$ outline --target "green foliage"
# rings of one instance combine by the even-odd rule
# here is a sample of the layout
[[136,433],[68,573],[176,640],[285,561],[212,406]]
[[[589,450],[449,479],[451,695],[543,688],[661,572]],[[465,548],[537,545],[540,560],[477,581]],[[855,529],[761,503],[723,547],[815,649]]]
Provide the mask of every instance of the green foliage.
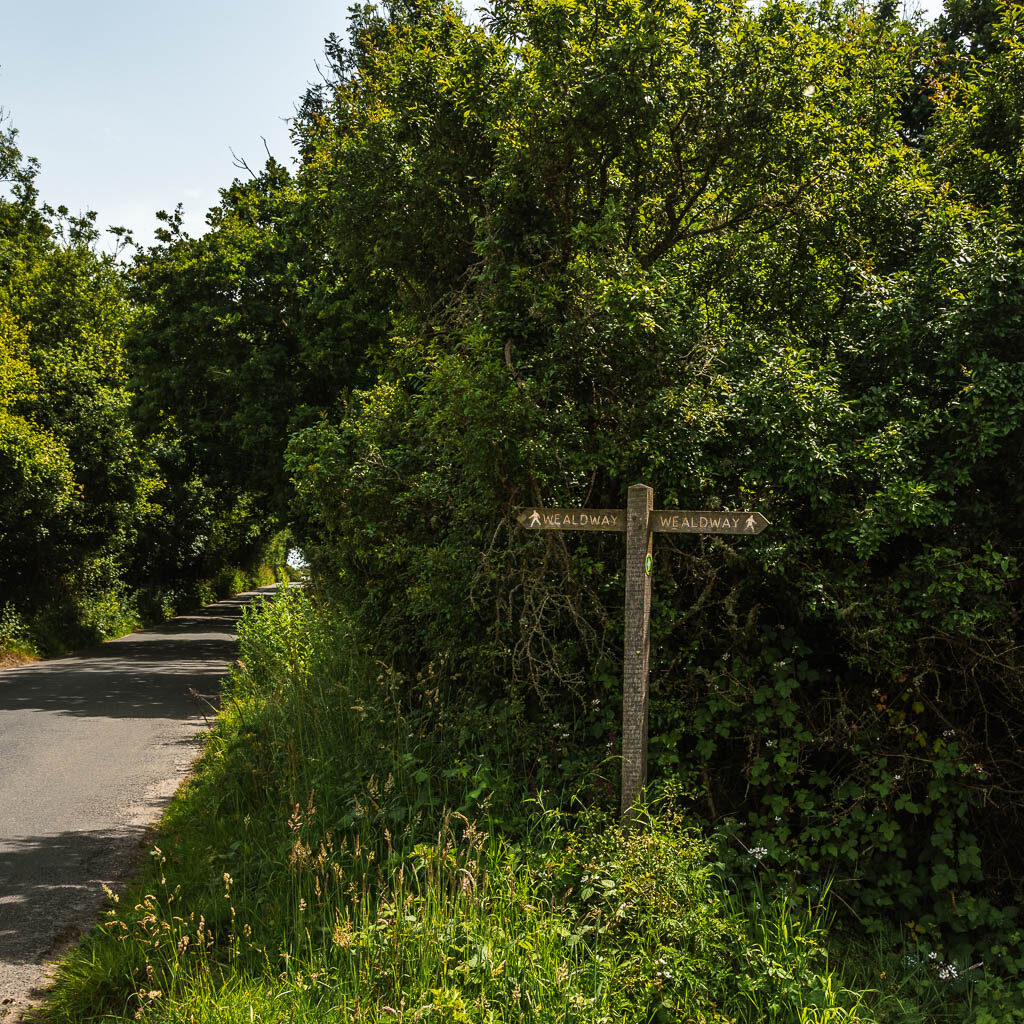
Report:
[[[533,723],[570,722],[565,742],[537,755],[565,777],[614,753],[614,692],[621,625],[621,541],[614,537],[522,534],[513,527],[516,508],[532,504],[620,507],[630,481],[651,483],[661,507],[759,508],[773,524],[758,540],[657,539],[651,710],[653,770],[692,781],[703,810],[770,855],[794,886],[836,872],[836,892],[870,928],[894,915],[946,957],[985,965],[985,985],[1017,985],[1016,940],[998,957],[1019,903],[1023,709],[1020,699],[1020,443],[1022,428],[1020,231],[1008,192],[986,184],[961,140],[987,137],[1009,182],[1015,135],[1003,151],[995,112],[1012,111],[1015,49],[1007,27],[999,56],[971,71],[974,91],[918,122],[912,147],[907,108],[932,44],[899,22],[842,7],[539,2],[496,3],[479,29],[440,3],[357,10],[348,49],[331,42],[332,80],[308,95],[297,130],[304,161],[297,174],[351,278],[387,281],[388,344],[367,350],[369,385],[324,421],[295,435],[288,450],[304,547],[323,582],[351,608],[359,634],[406,674],[427,663],[443,666],[438,685],[452,700],[510,694]],[[964,54],[935,73],[960,73]]]
[[33,642],[31,630],[23,618],[9,602],[0,607],[0,666],[4,667],[34,659],[38,652]]
[[[618,5],[607,11],[576,5],[501,6],[488,35],[462,25],[446,8],[417,8],[417,18],[387,26],[371,11],[354,28],[350,72],[307,118],[309,189],[322,192],[337,235],[371,213],[360,234],[391,238],[391,224],[423,206],[438,160],[465,160],[468,186],[446,225],[437,209],[412,228],[426,247],[406,246],[365,270],[393,278],[398,325],[377,369],[381,380],[341,423],[300,434],[291,449],[301,505],[333,573],[341,571],[355,607],[409,641],[423,630],[423,657],[454,644],[479,669],[479,659],[514,651],[524,674],[535,687],[572,632],[589,665],[596,659],[579,601],[558,598],[583,582],[539,571],[549,554],[536,555],[506,533],[510,507],[538,500],[619,504],[623,480],[647,472],[659,449],[646,437],[660,397],[714,356],[731,319],[702,301],[708,285],[681,279],[682,268],[702,253],[702,242],[735,229],[754,237],[766,224],[822,218],[820,189],[833,181],[854,188],[875,145],[863,122],[880,119],[890,101],[882,87],[854,88],[846,77],[851,66],[867,77],[902,76],[896,58],[875,56],[874,40],[820,32],[795,8],[772,8],[753,20],[742,8]],[[424,144],[402,149],[410,162],[402,176],[378,172],[383,125],[404,131],[412,108]],[[439,251],[468,255],[440,279],[425,255]],[[492,147],[467,149],[457,126],[476,121]],[[607,104],[602,84],[614,73],[615,94],[632,103],[631,113]],[[683,481],[675,464],[668,473],[676,493],[702,485],[699,475]],[[545,607],[552,628],[533,629],[533,607]],[[555,669],[563,681],[579,673],[579,660]],[[466,637],[487,636],[497,626],[501,634],[467,650]],[[461,225],[465,241],[433,237]],[[487,74],[459,70],[487,63]]]
[[130,315],[114,260],[95,251],[96,232],[90,215],[79,218],[37,204],[34,183],[37,166],[19,154],[12,129],[2,135],[2,172],[12,184],[9,196],[0,199],[0,347],[0,573],[7,598],[32,625],[34,641],[48,650],[121,632],[136,620],[124,591],[123,565],[138,521],[148,513],[146,498],[152,482],[131,425],[122,348],[123,333]]
[[[488,715],[489,729],[461,731],[459,711],[429,700],[429,680],[420,707],[403,705],[396,679],[357,651],[348,625],[294,589],[243,619],[242,669],[235,673],[197,774],[171,808],[144,878],[112,906],[105,922],[65,961],[48,1020],[256,1021],[321,1020],[653,1022],[675,1020],[836,1024],[881,1019],[863,1006],[864,995],[848,988],[827,953],[825,923],[819,903],[762,895],[759,906],[725,894],[711,864],[709,843],[665,802],[642,826],[628,829],[593,812],[571,819],[535,800],[524,806],[526,775],[504,744],[507,721]],[[481,772],[463,777],[449,770],[469,756],[481,762],[500,749],[499,789],[483,793]]]
[[93,215],[75,217],[39,204],[35,188],[36,162],[21,157],[13,129],[0,129],[0,177],[10,185],[0,201],[0,492],[0,578],[11,613],[27,630],[20,643],[50,654],[131,631],[144,618],[160,617],[213,595],[222,596],[228,582],[242,590],[269,557],[284,562],[285,552],[273,550],[281,530],[261,516],[248,492],[236,493],[196,476],[194,450],[172,424],[151,438],[142,432],[126,360],[126,337],[137,331],[138,308],[131,303],[118,260],[97,251]]
[[128,274],[131,296],[139,311],[126,340],[137,394],[135,417],[164,482],[152,499],[161,510],[140,539],[135,574],[174,586],[222,567],[270,560],[264,548],[286,523],[290,486],[282,457],[289,433],[314,421],[337,404],[359,368],[361,353],[374,329],[374,314],[361,312],[360,290],[338,280],[337,264],[320,241],[307,201],[285,168],[270,158],[262,172],[246,182],[234,181],[208,215],[209,232],[195,239],[181,231],[180,211],[163,215],[158,244],[137,254]]
[[962,59],[937,96],[936,124],[930,147],[936,169],[964,196],[984,206],[1004,206],[1018,227],[1024,219],[1024,163],[1020,154],[1024,133],[1024,15],[1020,5],[1007,3],[987,12],[984,44],[971,47],[970,56]]

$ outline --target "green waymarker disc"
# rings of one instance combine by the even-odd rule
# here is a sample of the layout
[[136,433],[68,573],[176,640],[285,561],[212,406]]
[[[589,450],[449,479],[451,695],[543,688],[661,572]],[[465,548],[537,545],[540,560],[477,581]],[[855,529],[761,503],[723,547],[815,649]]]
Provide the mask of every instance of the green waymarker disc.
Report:
[[653,563],[652,555],[648,554],[645,560],[645,569],[646,575],[650,576],[652,571]]

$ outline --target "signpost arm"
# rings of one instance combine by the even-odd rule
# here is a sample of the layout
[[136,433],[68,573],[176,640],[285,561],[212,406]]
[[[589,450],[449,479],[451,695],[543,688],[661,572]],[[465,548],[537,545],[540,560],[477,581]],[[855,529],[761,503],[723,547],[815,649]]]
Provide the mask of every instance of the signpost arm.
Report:
[[581,530],[626,532],[625,638],[624,645],[621,813],[624,819],[631,819],[647,778],[651,579],[650,575],[653,532],[712,534],[757,535],[771,524],[760,512],[737,512],[671,510],[653,510],[653,489],[645,485],[636,484],[629,487],[627,509],[608,509],[536,507],[522,510],[518,516],[519,525],[528,530]]
[[623,717],[621,810],[624,818],[631,817],[634,806],[646,782],[647,768],[648,704],[648,682],[650,639],[651,578],[647,569],[647,559],[652,553],[652,534],[649,528],[649,518],[653,505],[653,490],[644,484],[629,486],[627,508]]

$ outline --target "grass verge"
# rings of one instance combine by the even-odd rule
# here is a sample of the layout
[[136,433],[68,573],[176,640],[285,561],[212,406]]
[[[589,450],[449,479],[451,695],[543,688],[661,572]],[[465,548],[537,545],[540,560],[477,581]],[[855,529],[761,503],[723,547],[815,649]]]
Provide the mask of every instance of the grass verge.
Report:
[[112,904],[106,919],[65,960],[45,1021],[142,1020],[156,1022],[386,1021],[431,1022],[655,1022],[841,1024],[929,1019],[889,992],[850,986],[829,956],[825,905],[762,892],[745,899],[720,878],[710,845],[684,817],[668,791],[638,826],[626,830],[600,809],[575,807],[565,793],[553,800],[531,771],[529,738],[515,708],[455,708],[439,702],[428,677],[409,688],[353,647],[342,618],[317,608],[308,595],[293,589],[246,616],[241,625],[242,663],[226,686],[223,710],[194,776],[170,806],[144,877]]

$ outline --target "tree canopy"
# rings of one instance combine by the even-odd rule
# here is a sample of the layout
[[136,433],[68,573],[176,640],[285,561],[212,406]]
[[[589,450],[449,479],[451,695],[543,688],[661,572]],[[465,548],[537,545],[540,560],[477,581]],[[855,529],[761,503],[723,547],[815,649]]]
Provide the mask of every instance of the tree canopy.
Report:
[[0,171],[10,186],[8,197],[0,198],[0,439],[0,573],[5,581],[4,601],[20,613],[40,613],[51,618],[55,628],[62,617],[92,619],[91,627],[116,629],[107,609],[89,600],[121,585],[120,564],[132,543],[136,527],[149,513],[147,498],[153,483],[132,427],[122,340],[132,313],[124,297],[119,272],[112,258],[98,255],[92,246],[97,236],[91,216],[75,217],[39,204],[34,182],[38,165],[21,157],[13,129],[7,128],[0,142]]
[[117,254],[100,251],[94,213],[76,217],[41,203],[35,185],[38,163],[21,155],[13,127],[0,130],[0,179],[8,186],[0,199],[0,576],[0,646],[15,639],[48,652],[126,632],[138,623],[140,612],[151,615],[200,598],[194,587],[230,566],[253,567],[279,529],[266,510],[255,516],[249,494],[224,491],[193,455],[204,440],[193,421],[186,424],[192,435],[141,415],[148,402],[165,406],[174,400],[170,388],[161,400],[139,380],[130,353],[152,310],[141,302]]

